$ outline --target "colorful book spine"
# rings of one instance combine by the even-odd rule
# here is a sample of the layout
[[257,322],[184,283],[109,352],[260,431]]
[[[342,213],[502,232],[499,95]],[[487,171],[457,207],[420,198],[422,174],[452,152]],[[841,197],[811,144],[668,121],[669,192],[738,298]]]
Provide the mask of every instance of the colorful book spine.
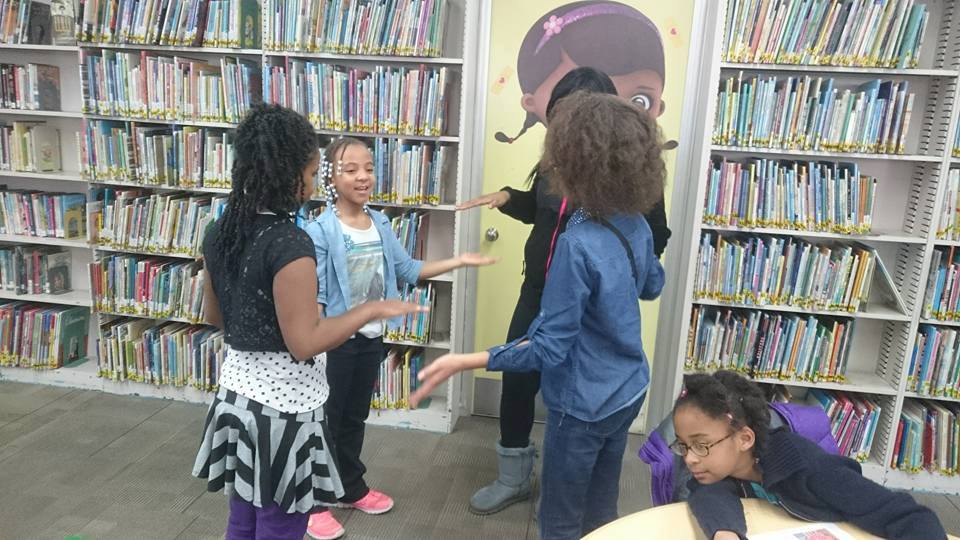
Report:
[[43,122],[24,122],[16,121],[8,125],[0,124],[0,170],[9,171],[36,172],[57,172],[62,170],[60,135],[59,130]]
[[223,332],[212,327],[173,322],[159,322],[151,320],[120,317],[101,326],[98,347],[98,372],[101,377],[119,381],[132,381],[159,385],[188,386],[207,391],[215,391],[218,386],[218,378],[226,351]]
[[960,404],[927,400],[905,399],[897,427],[890,467],[899,470],[910,473],[925,471],[951,476],[958,472],[958,448],[960,448],[960,424],[957,419],[960,414]]
[[67,307],[15,302],[0,303],[0,366],[33,368],[38,369],[55,369],[86,360],[89,329],[90,309],[81,307]]
[[90,264],[91,290],[97,311],[115,314],[130,315],[153,318],[174,318],[198,324],[203,323],[203,282],[202,263],[192,261],[184,262],[167,259],[129,255],[110,255]]
[[265,0],[266,35],[263,48],[274,51],[291,51],[370,55],[418,56],[435,57],[441,55],[447,7],[447,0],[383,0],[375,2],[360,0]]
[[426,344],[431,341],[432,333],[432,314],[434,310],[436,299],[436,291],[432,283],[422,286],[405,285],[401,292],[401,300],[431,308],[429,312],[415,313],[404,316],[398,329],[388,331],[386,337],[391,340],[408,341],[420,344]]
[[82,194],[66,194],[24,190],[0,191],[0,234],[4,234],[50,238],[79,239],[86,239],[86,197]]
[[851,234],[866,234],[871,231],[874,209],[876,204],[877,178],[861,174],[856,163],[797,162],[767,159],[750,159],[732,162],[717,156],[711,162],[707,172],[707,186],[704,204],[703,220],[704,224],[748,228],[771,228]]
[[930,270],[926,287],[922,314],[923,318],[944,321],[952,321],[960,318],[960,262],[955,248],[936,247],[932,254]]
[[388,351],[385,361],[381,362],[378,378],[375,384],[371,400],[371,408],[376,410],[405,409],[409,407],[409,397],[419,386],[417,375],[424,365],[424,351],[418,348],[406,347],[393,347]]
[[729,62],[849,66],[895,68],[916,68],[930,14],[926,4],[908,0],[820,0],[784,1],[731,0],[727,5],[721,59]]
[[0,103],[5,108],[12,109],[57,111],[61,110],[60,82],[59,67],[51,65],[30,63],[25,65],[11,64],[0,64]]
[[937,397],[960,398],[960,345],[957,338],[960,333],[958,329],[921,324],[916,336],[907,374],[907,390],[923,395]]
[[739,235],[725,235],[705,233],[702,237],[698,256],[694,287],[695,300],[706,299],[747,306],[790,306],[815,310],[856,312],[868,298],[877,255],[872,249],[861,244],[814,244],[794,237]]
[[762,75],[746,77],[742,73],[721,81],[717,96],[718,102],[712,136],[713,144],[738,147],[849,153],[905,154],[914,100],[907,81],[886,81],[876,80],[853,87],[841,87],[844,83],[821,77],[799,76],[782,77]]
[[283,65],[266,65],[263,69],[263,101],[288,106],[305,115],[317,129],[357,132],[425,136],[442,136],[446,130],[447,86],[450,79],[447,67],[419,67],[376,66],[370,71],[358,68],[288,58]]
[[71,281],[72,257],[70,251],[63,248],[48,246],[11,245],[0,245],[0,278],[1,288],[19,295],[26,294],[62,294],[72,290]]
[[939,214],[938,225],[936,232],[936,238],[943,240],[960,240],[960,169],[949,169],[948,174],[946,192]]
[[733,370],[758,379],[793,380],[815,382],[845,382],[855,321],[831,318],[694,305],[692,313],[691,326],[686,347],[685,368],[689,370]]
[[862,462],[869,460],[874,439],[882,412],[882,407],[876,400],[868,396],[844,392],[825,390],[815,388],[808,391],[807,403],[822,408],[830,419],[832,434],[840,450],[840,454]]

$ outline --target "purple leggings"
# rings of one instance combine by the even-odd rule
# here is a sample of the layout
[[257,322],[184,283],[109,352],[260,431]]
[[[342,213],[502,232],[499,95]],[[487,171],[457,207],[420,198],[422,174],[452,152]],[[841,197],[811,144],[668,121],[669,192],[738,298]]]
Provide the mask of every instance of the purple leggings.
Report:
[[309,514],[303,513],[285,513],[275,502],[261,509],[235,495],[231,495],[229,506],[230,510],[226,534],[226,540],[302,540],[307,529]]

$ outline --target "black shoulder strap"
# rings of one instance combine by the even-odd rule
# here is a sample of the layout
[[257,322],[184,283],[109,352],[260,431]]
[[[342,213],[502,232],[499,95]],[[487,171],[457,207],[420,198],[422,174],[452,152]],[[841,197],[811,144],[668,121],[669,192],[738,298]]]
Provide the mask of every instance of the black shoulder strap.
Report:
[[638,276],[634,254],[628,242],[621,232],[604,217],[598,217],[597,220],[600,224],[607,228],[615,234],[624,248],[628,257],[630,264],[633,277],[636,283]]

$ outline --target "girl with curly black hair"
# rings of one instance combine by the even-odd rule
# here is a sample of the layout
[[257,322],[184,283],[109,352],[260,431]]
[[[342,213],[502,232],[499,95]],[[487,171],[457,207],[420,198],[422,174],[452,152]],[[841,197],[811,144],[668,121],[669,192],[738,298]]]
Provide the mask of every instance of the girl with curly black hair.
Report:
[[[653,118],[625,100],[616,96],[580,91],[558,101],[551,117],[540,168],[550,172],[553,188],[575,208],[564,233],[559,235],[546,277],[540,312],[523,335],[510,343],[480,353],[444,355],[419,372],[422,384],[410,401],[416,402],[453,374],[466,369],[483,367],[499,371],[540,371],[543,397],[548,411],[544,439],[539,525],[541,538],[555,540],[576,539],[617,518],[619,482],[628,429],[640,410],[649,383],[649,369],[641,337],[640,299],[651,300],[660,295],[665,274],[654,252],[654,238],[643,214],[659,201],[665,175],[659,131]],[[589,188],[601,180],[608,192]]]
[[675,454],[682,456],[691,473],[689,504],[708,540],[746,539],[746,525],[740,498],[745,497],[761,498],[780,506],[793,516],[811,521],[848,521],[873,534],[886,538],[929,540],[945,538],[945,532],[935,514],[929,509],[916,503],[910,495],[891,491],[863,477],[859,463],[851,459],[827,453],[815,443],[785,428],[770,430],[769,407],[759,386],[734,372],[718,371],[712,374],[689,374],[674,409],[673,418],[677,439],[671,446]]
[[329,391],[325,376],[325,351],[338,346],[368,322],[421,310],[418,306],[395,301],[367,303],[337,317],[320,319],[314,300],[317,289],[315,256],[310,238],[292,222],[293,213],[310,197],[319,163],[318,141],[310,123],[294,111],[277,106],[254,106],[236,130],[233,186],[224,216],[209,227],[203,243],[204,269],[204,310],[207,321],[225,331],[226,355],[219,376],[219,389],[209,409],[193,475],[207,479],[210,492],[224,489],[230,497],[230,512],[226,535],[227,539],[253,538],[302,539],[310,512],[320,506],[333,505],[344,492],[328,447],[329,439],[322,409]]

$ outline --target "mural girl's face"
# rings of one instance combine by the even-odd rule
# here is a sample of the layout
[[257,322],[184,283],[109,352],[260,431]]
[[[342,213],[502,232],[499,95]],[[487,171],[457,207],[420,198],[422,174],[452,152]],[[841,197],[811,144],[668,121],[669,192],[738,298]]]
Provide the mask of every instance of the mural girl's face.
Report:
[[[662,113],[665,107],[662,100],[663,82],[657,72],[650,70],[640,70],[630,73],[611,77],[620,97],[629,100],[645,110],[652,111],[658,118]],[[521,101],[521,105],[524,110],[537,116],[544,125],[546,125],[546,108],[554,87],[560,79],[570,71],[578,67],[566,54],[562,52],[560,64],[533,93],[523,94]]]

